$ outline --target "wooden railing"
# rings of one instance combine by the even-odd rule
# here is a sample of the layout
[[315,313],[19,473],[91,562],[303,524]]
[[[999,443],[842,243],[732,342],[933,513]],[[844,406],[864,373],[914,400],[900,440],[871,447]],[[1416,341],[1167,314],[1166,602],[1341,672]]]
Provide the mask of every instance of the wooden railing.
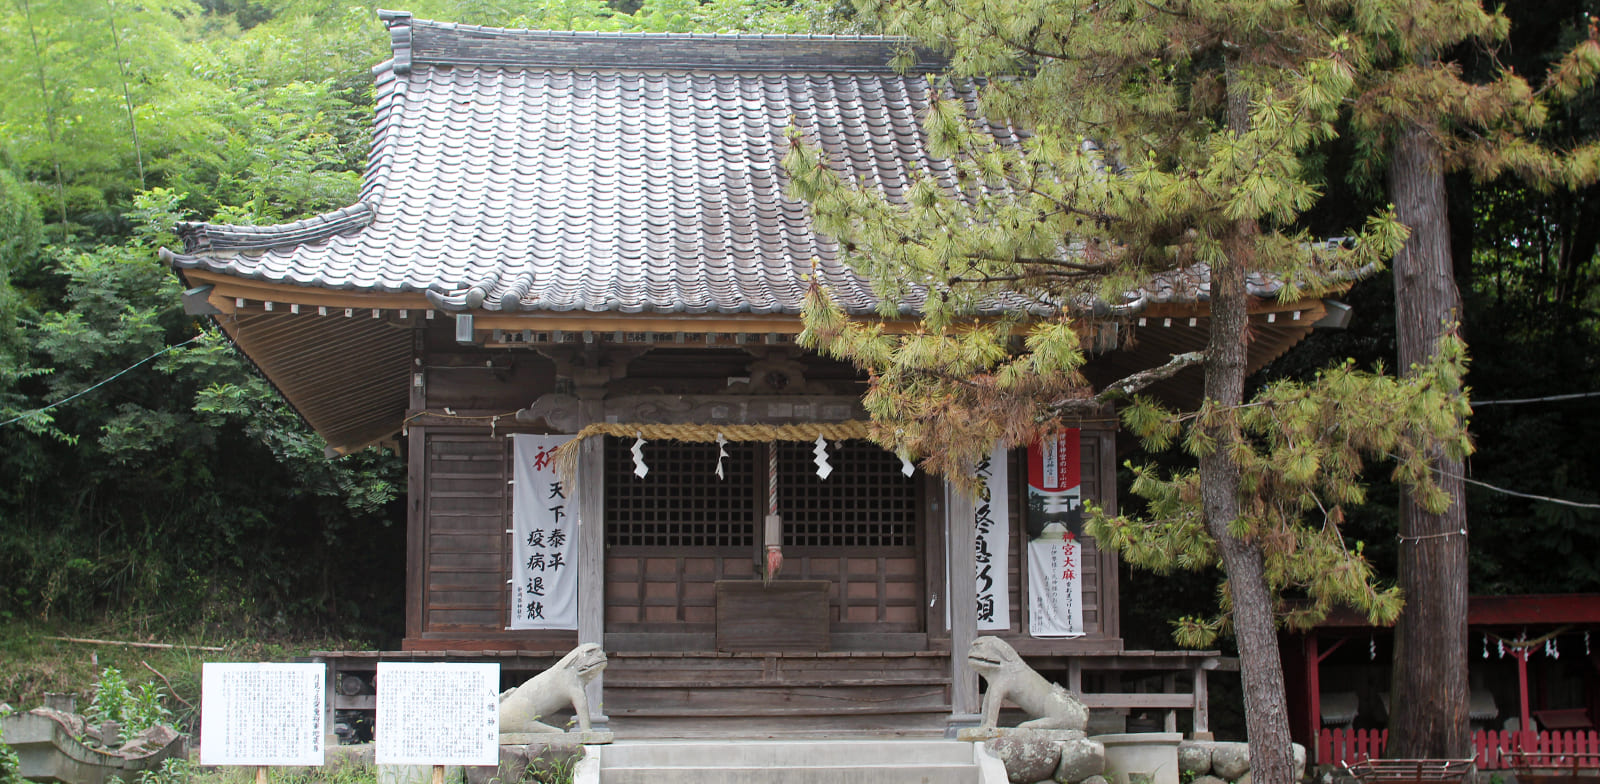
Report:
[[[1583,731],[1543,731],[1535,733],[1526,733],[1506,731],[1490,731],[1474,733],[1474,742],[1478,768],[1482,770],[1513,768],[1572,768],[1578,755],[1592,759],[1596,752],[1600,752],[1600,734],[1593,730]],[[1593,763],[1580,766],[1588,767]]]
[[[1493,730],[1476,732],[1472,735],[1476,765],[1479,770],[1498,770],[1512,768],[1570,768],[1576,755],[1593,756],[1600,753],[1600,734],[1595,731],[1543,731],[1532,733]],[[1317,763],[1324,765],[1352,765],[1367,759],[1382,758],[1388,735],[1388,730],[1369,730],[1323,729],[1319,734],[1316,752]]]

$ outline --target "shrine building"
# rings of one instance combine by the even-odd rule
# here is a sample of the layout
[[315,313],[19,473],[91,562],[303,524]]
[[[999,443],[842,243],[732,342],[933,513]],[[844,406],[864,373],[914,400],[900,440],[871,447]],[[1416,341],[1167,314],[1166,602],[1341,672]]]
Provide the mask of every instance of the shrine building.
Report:
[[[1085,501],[1116,510],[1117,419],[1109,409],[1045,444],[998,450],[985,468],[989,496],[977,502],[865,439],[864,374],[796,346],[802,298],[814,279],[854,316],[875,319],[879,299],[787,190],[782,162],[791,123],[827,152],[839,174],[877,184],[891,199],[905,191],[909,170],[948,171],[930,154],[919,122],[937,89],[976,105],[975,94],[928,79],[945,65],[927,52],[906,72],[888,66],[905,42],[874,37],[575,33],[496,29],[416,20],[404,12],[380,12],[392,38],[392,58],[375,67],[376,107],[369,161],[356,203],[324,215],[278,226],[180,225],[183,248],[161,252],[186,283],[189,312],[209,314],[338,455],[381,443],[409,460],[405,619],[402,650],[329,652],[331,711],[371,709],[370,675],[377,660],[500,661],[508,680],[545,667],[581,641],[601,643],[611,664],[590,688],[598,722],[622,736],[844,732],[934,734],[976,719],[980,684],[964,660],[971,639],[996,634],[1113,724],[1147,715],[1168,728],[1207,733],[1207,672],[1231,664],[1214,652],[1126,651],[1120,634],[1118,560],[1075,527]],[[1100,384],[1206,346],[1208,281],[1203,266],[1155,280],[1085,329],[1089,379]],[[1280,302],[1272,282],[1252,277],[1250,369],[1279,356],[1330,314],[1323,300]],[[1151,390],[1179,405],[1198,401],[1199,370],[1189,370]],[[772,547],[783,567],[766,583]]]

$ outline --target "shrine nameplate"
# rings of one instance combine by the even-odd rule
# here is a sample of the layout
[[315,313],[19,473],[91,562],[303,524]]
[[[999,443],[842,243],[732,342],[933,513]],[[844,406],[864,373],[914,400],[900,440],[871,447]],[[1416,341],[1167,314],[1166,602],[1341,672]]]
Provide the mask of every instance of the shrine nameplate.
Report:
[[728,652],[796,651],[809,652],[826,651],[830,648],[828,581],[800,580],[780,580],[764,586],[760,581],[716,581],[717,650]]

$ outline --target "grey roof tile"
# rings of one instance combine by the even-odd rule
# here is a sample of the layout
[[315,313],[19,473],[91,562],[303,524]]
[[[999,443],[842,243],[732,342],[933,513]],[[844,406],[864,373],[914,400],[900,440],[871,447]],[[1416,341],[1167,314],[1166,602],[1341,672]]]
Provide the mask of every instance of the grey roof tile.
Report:
[[898,42],[873,38],[603,35],[505,31],[421,22],[390,14],[396,58],[374,70],[378,88],[373,148],[358,205],[283,227],[184,226],[185,252],[175,263],[258,279],[327,288],[435,291],[448,306],[471,299],[491,308],[645,312],[797,312],[813,258],[822,279],[852,293],[844,300],[867,308],[866,286],[839,263],[832,242],[813,232],[803,207],[787,200],[780,168],[785,128],[793,116],[851,167],[897,188],[903,181],[905,150],[921,151],[915,117],[925,105],[925,90],[885,66]]
[[[412,20],[408,15],[384,11],[394,45],[394,60],[374,68],[377,96],[369,164],[357,204],[321,216],[271,228],[182,223],[184,253],[170,255],[176,265],[268,281],[332,289],[428,292],[436,307],[601,312],[798,313],[812,270],[851,311],[867,312],[877,305],[870,286],[840,262],[836,243],[814,231],[805,207],[788,198],[781,163],[791,120],[829,152],[836,168],[898,195],[908,186],[908,169],[949,172],[929,155],[918,123],[931,89],[923,75],[891,72],[886,63],[900,42],[877,38],[604,34],[501,30]],[[1156,281],[1143,294],[1152,301],[1203,298],[1209,279],[1202,269]],[[1271,294],[1272,282],[1254,278],[1251,290]],[[1015,130],[996,127],[998,137],[1016,139]]]

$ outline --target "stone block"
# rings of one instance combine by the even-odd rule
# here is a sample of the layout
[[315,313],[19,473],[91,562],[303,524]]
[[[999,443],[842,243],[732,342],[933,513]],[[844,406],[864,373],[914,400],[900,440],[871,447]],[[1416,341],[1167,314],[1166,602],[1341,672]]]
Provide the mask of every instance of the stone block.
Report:
[[1063,731],[1011,729],[999,736],[984,742],[984,746],[1004,764],[1010,784],[1029,784],[1050,778],[1056,771],[1061,759],[1061,743],[1054,735]]
[[1236,781],[1250,770],[1248,744],[1241,742],[1218,742],[1213,745],[1211,757],[1212,761],[1211,770],[1214,775],[1226,781]]
[[1061,760],[1055,772],[1054,780],[1063,784],[1079,784],[1093,777],[1100,777],[1106,770],[1106,757],[1104,744],[1085,738],[1061,742]]
[[1213,744],[1194,741],[1182,741],[1178,747],[1179,773],[1195,776],[1203,776],[1211,772],[1212,764],[1211,752]]
[[1010,727],[985,728],[981,727],[964,727],[957,730],[956,739],[965,742],[982,742],[1014,734],[1020,734],[1025,737],[1046,739],[1061,742],[1085,738],[1084,731],[1060,729],[1029,729]]
[[499,751],[499,764],[495,766],[474,766],[466,768],[466,784],[505,784],[521,781],[528,766],[528,757],[524,746],[506,746],[502,745]]
[[1100,742],[1105,747],[1105,768],[1107,777],[1115,784],[1179,784],[1177,747],[1182,738],[1181,733],[1130,733],[1096,736],[1090,739]]
[[545,733],[535,732],[501,733],[498,738],[501,746],[518,746],[529,747],[528,754],[536,757],[541,749],[575,749],[585,745],[609,744],[614,741],[614,733],[607,731],[596,731],[580,732]]

